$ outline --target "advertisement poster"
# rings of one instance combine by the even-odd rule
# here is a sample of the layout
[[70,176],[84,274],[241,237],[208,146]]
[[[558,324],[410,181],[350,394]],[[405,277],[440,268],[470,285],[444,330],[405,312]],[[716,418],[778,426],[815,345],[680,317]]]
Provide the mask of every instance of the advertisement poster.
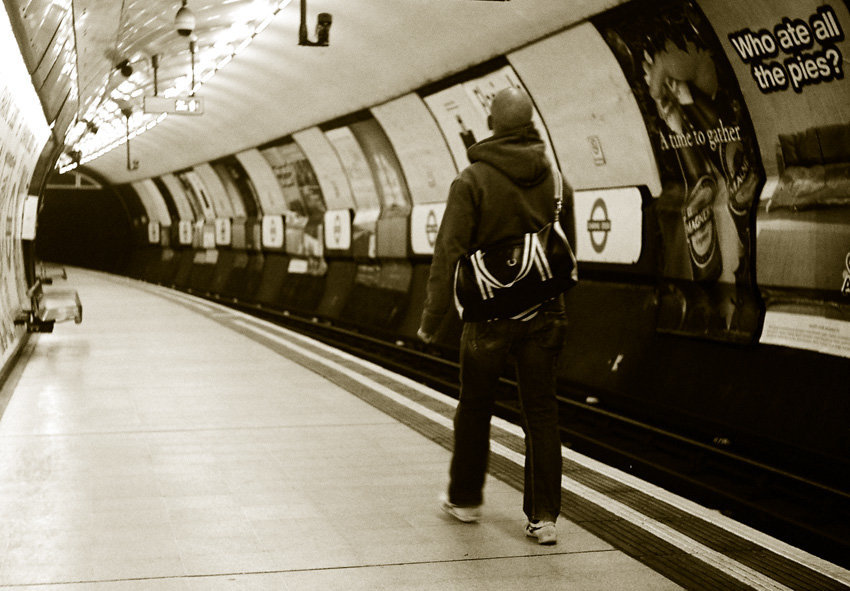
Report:
[[[462,85],[469,99],[484,117],[485,125],[490,112],[490,105],[496,93],[506,88],[513,87],[529,92],[520,81],[512,66],[505,66],[487,75],[466,82]],[[540,134],[546,148],[546,153],[551,162],[556,162],[548,131],[535,105],[532,115],[532,121]],[[487,135],[493,132],[488,131]]]
[[181,182],[177,179],[175,175],[170,173],[161,176],[159,179],[173,200],[179,214],[181,220],[185,220],[196,221],[200,214],[196,210],[186,193]]
[[325,135],[317,126],[293,134],[293,138],[314,172],[317,184],[321,189],[324,206],[328,210],[355,208],[355,204],[348,179],[337,154]]
[[467,149],[478,141],[492,134],[487,125],[486,118],[474,104],[470,102],[467,94],[461,85],[456,85],[431,95],[422,97],[442,131],[458,170],[465,168],[469,163],[466,153]]
[[232,202],[235,216],[239,217],[243,216],[257,218],[259,209],[256,192],[245,170],[235,157],[231,156],[212,163],[213,168],[224,186],[230,200]]
[[209,163],[204,163],[194,167],[193,171],[197,175],[201,182],[201,186],[207,197],[212,203],[216,218],[231,218],[236,215],[233,204],[230,200],[220,179],[214,171]]
[[294,144],[290,143],[285,145],[266,148],[260,151],[276,177],[285,205],[283,212],[285,220],[283,225],[285,236],[285,249],[291,254],[304,256],[305,252],[304,235],[308,220],[307,209],[302,200],[297,179],[297,173],[293,163],[303,156]]
[[416,94],[408,94],[370,109],[390,142],[401,166],[412,203],[416,204],[446,201],[449,187],[457,171],[442,134],[435,121],[422,99]]
[[392,211],[399,211],[410,212],[410,197],[401,167],[390,142],[377,120],[370,119],[365,121],[355,123],[351,125],[351,129],[361,147],[375,178],[383,212]]
[[28,306],[26,278],[21,237],[25,202],[28,196],[30,179],[38,156],[50,133],[39,99],[32,85],[31,78],[22,60],[16,39],[5,12],[0,9],[0,54],[4,55],[0,63],[0,367],[4,366],[15,350],[25,328],[13,322],[23,308]]
[[130,183],[144,205],[150,220],[154,221],[163,226],[171,226],[171,218],[166,204],[161,194],[151,179]]
[[[156,199],[164,206],[168,216],[168,229],[162,228],[165,230],[162,245],[168,247],[180,245],[180,232],[181,216],[177,205],[170,192],[160,178],[156,177],[152,177],[142,182],[147,184],[150,190],[156,195]],[[170,253],[166,252],[162,255],[168,257]]]
[[187,171],[177,172],[176,175],[180,182],[186,195],[193,204],[196,211],[200,212],[200,217],[206,221],[211,221],[215,219],[215,212],[212,201],[206,191],[198,175],[192,169]]
[[[512,67],[508,65],[486,75],[476,78],[424,97],[425,102],[440,126],[459,170],[465,168],[469,163],[466,153],[467,149],[476,142],[493,135],[488,126],[488,118],[493,97],[501,90],[512,87],[526,91]],[[546,146],[547,156],[555,163],[554,154],[548,134],[540,116],[535,107],[532,119]]]
[[768,182],[762,196],[756,224],[758,236],[757,277],[766,308],[761,342],[850,357],[850,123],[814,127],[794,134],[783,134],[780,138],[780,148],[785,164],[782,174]]
[[743,343],[755,340],[761,313],[754,278],[754,238],[751,228],[759,190],[764,177],[751,123],[736,79],[718,39],[704,15],[693,1],[629,2],[592,20],[617,58],[639,104],[658,164],[663,190],[654,204],[661,235],[659,270],[661,294],[657,322],[658,331]]
[[748,27],[729,33],[727,37],[741,61],[750,66],[751,77],[759,91],[764,94],[790,90],[801,95],[807,87],[844,79],[843,55],[838,43],[846,39],[838,15],[831,5],[823,4],[809,14],[780,14],[771,30],[763,28],[754,31]]
[[[283,215],[287,210],[287,205],[283,195],[283,190],[267,159],[256,149],[250,149],[233,156],[240,166],[245,176],[245,182],[250,184],[253,189],[258,209],[256,215]],[[252,215],[249,210],[247,215]]]
[[758,133],[768,177],[761,193],[755,227],[758,238],[756,253],[757,283],[766,308],[760,342],[850,358],[850,99],[850,79],[846,75],[847,58],[850,53],[850,13],[846,2],[815,0],[759,0],[731,12],[720,0],[702,0],[701,5],[713,22],[731,63],[735,67]]
[[313,168],[300,148],[294,141],[264,149],[260,151],[268,162],[276,176],[289,210],[285,213],[285,246],[288,253],[305,257],[309,260],[305,271],[310,274],[323,274],[327,268],[323,258],[323,246],[322,225],[325,209],[321,188]]
[[333,147],[342,165],[351,188],[356,210],[380,209],[380,204],[377,189],[368,163],[360,145],[349,127],[345,126],[326,131],[325,135]]
[[0,309],[3,313],[0,319],[0,354],[10,349],[13,345],[16,338],[16,330],[12,321],[17,310],[21,309],[23,302],[19,289],[23,279],[21,272],[22,268],[18,263],[18,252],[15,233],[15,206],[17,202],[17,181],[14,177],[17,161],[16,156],[0,144],[0,195],[2,199],[0,203],[0,278]]
[[407,256],[410,232],[409,219],[411,210],[409,190],[399,161],[387,136],[376,119],[369,119],[352,124],[351,128],[361,147],[371,168],[382,205],[377,228],[377,256],[381,258],[403,258]]
[[240,190],[235,181],[234,177],[231,173],[232,167],[221,163],[213,163],[212,167],[224,190],[225,194],[233,212],[233,217],[239,218],[246,217],[246,205]]
[[165,226],[170,226],[172,223],[172,215],[169,209],[169,206],[164,197],[155,184],[150,178],[142,182],[146,185],[148,193],[150,197],[153,208],[157,213],[157,217],[161,224]]
[[767,177],[778,176],[783,168],[777,145],[781,136],[824,126],[850,122],[850,79],[847,75],[847,61],[850,57],[850,6],[840,0],[755,0],[735,6],[724,0],[699,0],[700,6],[710,20],[730,62],[735,71],[756,132]]
[[635,186],[646,186],[651,195],[659,195],[661,188],[658,169],[642,113],[619,63],[602,36],[592,23],[585,22],[512,52],[507,57],[530,94],[546,125],[547,133],[558,156],[561,170],[574,188],[589,189]]
[[285,209],[300,217],[307,218],[307,209],[299,189],[298,176],[295,163],[304,157],[297,145],[291,142],[282,145],[265,148],[261,150],[262,155],[266,160],[277,178],[281,193],[285,202]]
[[344,126],[326,131],[325,135],[335,151],[346,174],[355,204],[355,215],[352,228],[352,248],[355,257],[376,259],[376,232],[377,220],[381,207],[378,192],[372,172],[360,145],[349,127]]

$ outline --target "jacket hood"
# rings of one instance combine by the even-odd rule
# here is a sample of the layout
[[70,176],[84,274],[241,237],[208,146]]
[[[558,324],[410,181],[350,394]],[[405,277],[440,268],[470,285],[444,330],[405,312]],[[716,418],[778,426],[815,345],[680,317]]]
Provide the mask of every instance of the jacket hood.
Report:
[[467,152],[470,162],[484,162],[494,167],[507,176],[517,185],[528,187],[541,183],[548,175],[549,163],[545,153],[545,146],[533,123],[483,139],[470,147]]

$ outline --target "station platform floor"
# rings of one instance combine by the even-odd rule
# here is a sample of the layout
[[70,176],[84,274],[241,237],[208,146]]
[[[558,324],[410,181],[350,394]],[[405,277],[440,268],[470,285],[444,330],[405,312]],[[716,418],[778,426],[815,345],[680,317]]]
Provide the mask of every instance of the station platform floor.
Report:
[[[446,488],[454,401],[421,385],[282,328],[188,295],[128,279],[68,268],[68,284],[79,292],[84,311],[82,324],[57,324],[53,333],[32,336],[0,392],[8,401],[0,417],[0,588],[47,591],[298,590],[509,590],[843,589],[850,585],[850,572],[564,448],[564,513],[558,521],[558,545],[542,546],[524,535],[521,494],[522,434],[518,427],[493,419],[493,474],[487,480],[482,521],[476,524],[460,523],[438,510],[438,497]],[[700,535],[686,534],[695,522]]]

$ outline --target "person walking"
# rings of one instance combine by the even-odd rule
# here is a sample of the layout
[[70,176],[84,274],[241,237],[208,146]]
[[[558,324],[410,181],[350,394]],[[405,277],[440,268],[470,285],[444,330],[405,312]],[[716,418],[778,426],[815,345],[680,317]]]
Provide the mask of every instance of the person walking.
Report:
[[[506,319],[464,323],[460,343],[460,395],[454,419],[454,447],[449,472],[448,490],[441,500],[442,510],[465,523],[480,520],[489,451],[489,429],[500,375],[510,356],[515,362],[525,443],[523,510],[527,518],[526,533],[542,544],[557,543],[556,521],[560,511],[561,453],[556,395],[556,362],[565,337],[566,322],[563,295],[533,308],[522,320]],[[507,88],[493,98],[489,120],[493,135],[471,146],[467,152],[471,164],[454,178],[436,241],[418,337],[426,343],[432,342],[444,316],[450,312],[453,299],[453,274],[456,263],[465,252],[537,231],[552,221],[555,211],[555,179],[541,138],[532,121],[533,107],[529,96],[518,88]],[[571,245],[575,246],[575,226],[572,188],[563,180],[563,202],[559,219]]]

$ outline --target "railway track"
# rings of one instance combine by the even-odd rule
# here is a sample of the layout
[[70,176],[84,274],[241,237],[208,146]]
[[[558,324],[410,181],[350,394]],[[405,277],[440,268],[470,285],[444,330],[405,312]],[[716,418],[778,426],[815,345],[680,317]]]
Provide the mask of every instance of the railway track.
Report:
[[[681,495],[846,568],[850,568],[850,493],[847,488],[790,471],[762,459],[743,456],[727,449],[724,441],[702,441],[685,433],[636,420],[593,403],[594,396],[571,384],[559,384],[561,442],[575,450]],[[453,397],[459,396],[457,351],[425,346],[417,342],[403,342],[393,336],[368,333],[356,327],[339,325],[327,321],[208,295],[207,298],[304,334],[420,382]],[[497,398],[496,413],[503,418],[519,424],[519,409],[515,399],[515,381],[503,376]]]

